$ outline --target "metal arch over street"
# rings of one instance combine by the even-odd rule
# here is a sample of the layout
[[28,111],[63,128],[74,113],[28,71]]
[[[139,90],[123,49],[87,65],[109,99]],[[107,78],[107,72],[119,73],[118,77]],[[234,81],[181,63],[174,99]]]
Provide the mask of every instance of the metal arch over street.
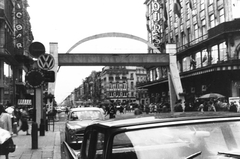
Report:
[[73,53],[75,54],[58,54],[58,65],[61,66],[112,66],[110,65],[118,66],[116,65],[125,66],[168,66],[169,64],[169,54],[77,54]]
[[85,42],[96,39],[100,38],[109,37],[118,37],[127,38],[135,40],[142,42],[146,44],[151,48],[157,53],[161,53],[160,52],[154,45],[150,43],[146,40],[137,36],[132,35],[130,34],[115,32],[107,32],[109,33],[104,33],[98,34],[91,36],[85,38],[79,41],[70,48],[67,52],[67,54],[69,53],[75,48],[79,45]]

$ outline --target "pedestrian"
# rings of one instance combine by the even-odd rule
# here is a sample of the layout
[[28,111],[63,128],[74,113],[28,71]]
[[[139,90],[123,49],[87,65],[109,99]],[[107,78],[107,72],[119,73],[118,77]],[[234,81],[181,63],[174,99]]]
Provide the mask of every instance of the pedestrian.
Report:
[[216,112],[216,109],[213,102],[211,101],[209,101],[208,104],[208,111],[212,111]]
[[3,106],[4,105],[0,105],[0,127],[8,131],[12,134],[12,121],[11,117],[5,110]]
[[[5,110],[3,106],[4,105],[0,105],[0,128],[7,130],[12,136],[12,121],[11,117]],[[8,156],[9,152],[1,152],[0,154],[3,155],[5,155],[5,158],[8,159]],[[4,149],[6,144],[2,144],[1,146],[0,144],[0,149]]]
[[21,121],[20,127],[18,131],[18,132],[22,130],[23,131],[25,132],[26,130],[26,135],[30,135],[29,131],[28,133],[29,128],[28,121],[28,113],[26,109],[28,108],[24,108],[21,113],[21,117],[20,121]]
[[136,107],[134,111],[134,115],[137,117],[138,117],[142,114],[142,110],[138,107]]
[[177,112],[183,112],[182,101],[181,99],[175,102],[174,111]]
[[115,118],[116,112],[116,111],[113,105],[111,105],[107,114],[108,115],[109,113],[109,117],[110,119]]

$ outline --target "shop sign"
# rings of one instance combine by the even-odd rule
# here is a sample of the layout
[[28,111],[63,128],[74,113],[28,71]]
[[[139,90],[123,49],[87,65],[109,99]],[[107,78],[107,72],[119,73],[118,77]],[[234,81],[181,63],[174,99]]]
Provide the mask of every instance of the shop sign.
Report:
[[22,55],[23,53],[24,48],[23,43],[23,28],[24,30],[23,25],[23,4],[22,0],[16,0],[15,3],[15,8],[16,14],[15,12],[15,17],[16,23],[15,21],[16,26],[15,24],[16,38],[16,46],[18,53]]
[[30,99],[18,99],[18,105],[32,105],[32,100]]

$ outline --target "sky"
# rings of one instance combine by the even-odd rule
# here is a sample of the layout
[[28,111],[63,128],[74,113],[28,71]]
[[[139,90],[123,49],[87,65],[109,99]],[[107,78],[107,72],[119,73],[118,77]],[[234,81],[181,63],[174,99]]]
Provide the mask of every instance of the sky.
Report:
[[[28,0],[29,6],[27,9],[29,14],[32,31],[34,38],[34,42],[41,42],[46,47],[46,53],[49,52],[49,42],[58,42],[58,53],[65,53],[76,43],[80,40],[92,35],[110,32],[118,32],[130,34],[140,37],[147,40],[146,18],[145,17],[146,9],[145,0],[67,0]],[[71,53],[147,53],[147,45],[141,42],[135,40],[124,38],[114,37],[108,38],[95,39],[84,43],[75,48]],[[81,85],[83,80],[90,75],[93,70],[98,71],[102,70],[102,66],[65,66],[60,68],[56,78],[55,93],[54,92],[56,103],[61,103],[73,90]]]

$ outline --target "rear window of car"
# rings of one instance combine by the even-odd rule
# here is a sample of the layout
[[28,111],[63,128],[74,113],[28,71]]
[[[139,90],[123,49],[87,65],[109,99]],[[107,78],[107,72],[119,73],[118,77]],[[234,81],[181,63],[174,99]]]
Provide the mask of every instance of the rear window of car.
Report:
[[223,153],[227,154],[231,153],[236,154],[240,156],[240,121],[234,122],[226,122],[210,123],[191,125],[187,125],[155,128],[132,131],[127,132],[118,134],[113,138],[112,154],[111,158],[120,158],[143,159],[157,159],[161,158],[168,159],[172,159],[187,158],[194,155],[199,156],[194,158],[199,158],[223,157]]
[[70,120],[101,120],[103,119],[103,115],[102,115],[101,111],[97,110],[82,110],[78,111],[75,111],[71,112],[70,117],[69,115]]

